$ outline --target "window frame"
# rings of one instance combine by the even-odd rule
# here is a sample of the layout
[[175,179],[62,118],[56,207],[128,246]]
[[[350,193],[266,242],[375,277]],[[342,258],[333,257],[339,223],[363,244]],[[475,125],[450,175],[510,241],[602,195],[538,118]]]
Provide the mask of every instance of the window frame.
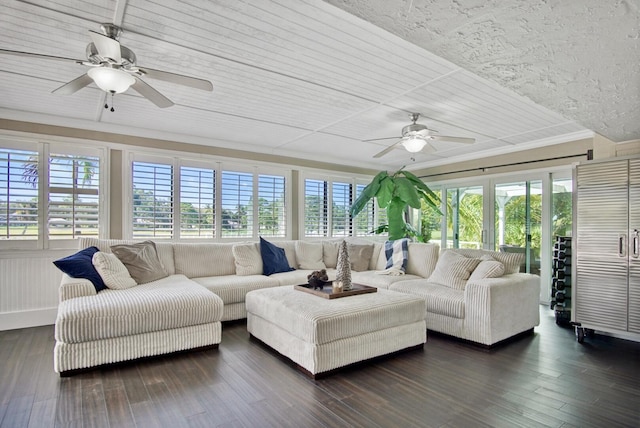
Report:
[[[251,164],[243,164],[206,156],[196,159],[186,156],[178,156],[173,152],[165,154],[160,150],[154,151],[128,150],[127,155],[123,157],[127,161],[123,168],[126,172],[123,176],[123,198],[127,199],[122,203],[123,235],[126,239],[133,239],[132,206],[133,182],[133,162],[145,162],[167,164],[173,165],[173,225],[171,238],[154,238],[152,239],[188,242],[201,242],[205,240],[217,242],[234,242],[246,240],[255,241],[259,236],[259,230],[258,179],[259,175],[271,175],[284,177],[284,210],[285,232],[283,237],[268,236],[268,240],[286,240],[291,239],[292,233],[291,219],[292,215],[291,197],[292,193],[292,173],[290,168],[279,168],[271,165]],[[213,169],[215,175],[214,206],[214,237],[181,237],[180,196],[181,186],[180,167],[188,167]],[[222,236],[222,175],[225,171],[229,172],[246,173],[252,175],[252,221],[251,236]]]
[[[347,175],[323,171],[301,171],[299,176],[298,207],[298,233],[299,239],[311,240],[318,239],[335,239],[348,237],[386,237],[386,234],[379,235],[358,233],[355,226],[355,219],[349,215],[349,231],[347,235],[334,235],[333,226],[333,188],[334,183],[343,183],[351,185],[351,199],[350,208],[358,195],[357,186],[362,185],[367,186],[372,180],[374,176],[364,176],[359,174]],[[326,235],[322,236],[310,235],[306,235],[306,180],[315,180],[327,183],[327,218]],[[379,224],[379,208],[374,200],[374,220],[377,228]]]
[[99,170],[98,185],[98,237],[102,238],[108,236],[109,224],[107,197],[109,193],[109,187],[107,178],[109,166],[108,157],[108,147],[99,145],[93,145],[83,140],[69,139],[58,141],[54,139],[36,138],[3,134],[0,138],[0,148],[11,150],[24,150],[36,152],[38,156],[38,185],[37,189],[38,199],[38,235],[36,239],[22,240],[9,238],[0,240],[0,250],[37,250],[60,249],[77,249],[77,241],[81,236],[50,239],[48,231],[49,197],[51,193],[49,179],[51,153],[58,155],[83,156],[97,157]]

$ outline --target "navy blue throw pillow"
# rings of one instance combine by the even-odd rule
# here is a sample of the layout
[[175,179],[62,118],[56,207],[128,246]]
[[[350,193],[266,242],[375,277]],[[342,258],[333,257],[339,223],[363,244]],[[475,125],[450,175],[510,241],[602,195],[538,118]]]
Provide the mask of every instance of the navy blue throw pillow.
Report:
[[68,275],[75,278],[84,278],[90,280],[93,284],[97,292],[107,288],[101,277],[93,265],[92,260],[93,255],[100,250],[97,247],[93,246],[84,249],[74,254],[55,261],[53,262],[55,266]]
[[276,273],[294,271],[294,268],[290,267],[283,248],[278,247],[260,237],[260,248],[263,265],[263,275],[270,275]]

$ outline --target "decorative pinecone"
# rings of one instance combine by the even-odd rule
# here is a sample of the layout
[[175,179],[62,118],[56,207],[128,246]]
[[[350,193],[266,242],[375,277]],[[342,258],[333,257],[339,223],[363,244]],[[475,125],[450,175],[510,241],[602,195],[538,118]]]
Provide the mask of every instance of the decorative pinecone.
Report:
[[343,291],[348,291],[352,289],[351,274],[351,267],[347,244],[347,243],[344,239],[339,246],[337,265],[336,268],[336,281],[342,281]]

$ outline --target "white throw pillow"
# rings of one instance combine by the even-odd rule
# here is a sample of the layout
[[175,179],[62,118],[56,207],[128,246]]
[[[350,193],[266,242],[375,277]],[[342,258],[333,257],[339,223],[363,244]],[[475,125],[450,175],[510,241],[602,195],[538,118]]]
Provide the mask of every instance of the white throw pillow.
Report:
[[480,259],[472,258],[468,258],[462,255],[452,251],[444,251],[440,256],[434,271],[427,281],[447,286],[451,288],[463,290],[471,274],[480,262]]
[[259,243],[243,243],[233,245],[232,250],[235,262],[236,275],[240,276],[257,275],[263,275],[263,263],[260,251]]
[[314,242],[296,241],[295,245],[297,264],[299,269],[307,269],[314,270],[327,269],[323,261],[323,242]]
[[110,289],[126,289],[137,285],[136,281],[131,277],[127,268],[117,256],[113,254],[100,251],[94,254],[92,258],[92,263],[106,285]]
[[495,278],[503,276],[505,272],[504,264],[498,261],[494,260],[482,260],[475,269],[470,276],[469,280],[481,279],[486,278]]

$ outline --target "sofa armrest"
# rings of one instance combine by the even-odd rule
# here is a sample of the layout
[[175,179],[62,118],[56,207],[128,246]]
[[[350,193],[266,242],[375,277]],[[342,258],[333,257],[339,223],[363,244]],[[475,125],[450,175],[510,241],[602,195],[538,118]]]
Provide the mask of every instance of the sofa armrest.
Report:
[[59,290],[59,301],[61,302],[72,298],[95,295],[97,294],[95,287],[88,279],[80,278],[73,278],[66,274],[63,274]]
[[465,328],[470,336],[472,341],[490,345],[517,334],[528,330],[539,324],[540,288],[540,276],[524,273],[508,274],[498,278],[488,278],[468,281],[465,290]]

